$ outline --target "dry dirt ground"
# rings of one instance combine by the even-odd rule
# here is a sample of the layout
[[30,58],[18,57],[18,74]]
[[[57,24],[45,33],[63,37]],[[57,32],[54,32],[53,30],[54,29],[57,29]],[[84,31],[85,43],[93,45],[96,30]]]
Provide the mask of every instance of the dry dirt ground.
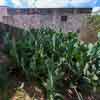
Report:
[[22,82],[21,82],[18,80],[15,81],[15,80],[9,84],[11,85],[7,87],[9,88],[5,89],[5,93],[4,91],[3,96],[2,94],[0,100],[44,100],[44,94],[41,88],[36,85],[36,83],[32,82],[33,83],[26,82],[28,81]]

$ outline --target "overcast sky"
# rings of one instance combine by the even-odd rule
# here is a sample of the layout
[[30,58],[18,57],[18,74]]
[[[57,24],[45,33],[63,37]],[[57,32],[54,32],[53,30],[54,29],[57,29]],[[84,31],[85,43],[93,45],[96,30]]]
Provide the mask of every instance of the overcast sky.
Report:
[[89,8],[87,7],[91,8],[90,7],[94,8],[94,11],[100,9],[100,0],[0,0],[0,5],[5,6],[13,7],[17,8],[15,7],[26,8],[36,7],[39,8],[61,8],[59,7],[63,8],[76,7],[79,8],[77,7],[84,8]]

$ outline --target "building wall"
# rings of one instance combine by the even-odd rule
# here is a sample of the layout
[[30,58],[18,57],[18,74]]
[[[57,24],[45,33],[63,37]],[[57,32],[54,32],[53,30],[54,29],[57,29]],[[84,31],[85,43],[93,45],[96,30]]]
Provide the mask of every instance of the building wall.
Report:
[[[7,30],[13,30],[11,29],[12,28],[8,29],[11,25],[11,27],[24,29],[25,28],[32,28],[49,27],[55,29],[57,31],[63,30],[62,31],[67,33],[68,32],[78,32],[79,34],[79,38],[84,41],[89,42],[93,42],[98,40],[96,32],[88,32],[87,20],[87,16],[90,14],[91,10],[87,9],[74,9],[60,8],[52,9],[54,8],[48,9],[14,9],[6,7],[0,7],[0,24],[3,28],[4,31],[5,29],[4,25],[9,26],[8,28],[7,26]],[[63,20],[62,18],[63,16]],[[3,22],[3,26],[2,24]]]
[[0,22],[3,22],[3,18],[2,20],[3,16],[7,16],[8,14],[7,10],[8,8],[9,7],[1,6],[0,9]]
[[[0,14],[1,19],[0,17],[0,22],[4,22],[2,23],[7,24],[15,27],[22,28],[32,28],[49,27],[55,29],[58,31],[61,30],[65,32],[70,32],[68,31],[72,32],[71,31],[75,32],[79,30],[83,23],[84,22],[86,21],[86,16],[87,16],[89,12],[85,13],[85,12],[89,10],[86,9],[86,11],[81,13],[82,12],[78,12],[78,13],[76,12],[80,10],[74,9],[76,10],[72,9],[66,9],[68,8],[60,9],[61,8],[57,9],[29,9],[14,9],[5,7],[5,8],[0,7],[0,11],[1,15]],[[85,10],[81,10],[79,11],[83,11]],[[63,16],[63,20],[62,18]],[[28,12],[25,12],[26,11]]]

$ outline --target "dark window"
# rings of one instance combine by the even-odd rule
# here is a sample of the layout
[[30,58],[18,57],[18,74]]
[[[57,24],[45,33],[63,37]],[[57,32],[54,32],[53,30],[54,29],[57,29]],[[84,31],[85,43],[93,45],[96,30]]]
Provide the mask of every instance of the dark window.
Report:
[[75,32],[80,33],[80,29],[76,29],[78,30]]
[[67,21],[67,16],[61,16],[61,21],[63,22]]

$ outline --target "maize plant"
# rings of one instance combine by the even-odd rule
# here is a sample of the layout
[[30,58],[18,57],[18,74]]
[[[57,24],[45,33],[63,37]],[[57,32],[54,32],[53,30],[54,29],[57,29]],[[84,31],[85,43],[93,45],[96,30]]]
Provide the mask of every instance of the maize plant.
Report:
[[16,65],[16,68],[20,69],[22,73],[24,73],[26,77],[26,79],[31,80],[36,80],[44,89],[46,97],[47,100],[64,100],[64,95],[66,95],[66,89],[73,89],[76,95],[76,96],[79,100],[83,100],[84,96],[84,91],[88,92],[87,89],[88,87],[89,92],[96,89],[100,84],[100,41],[99,41],[94,44],[88,43],[90,44],[86,44],[83,42],[79,41],[77,34],[71,32],[66,35],[63,33],[54,31],[48,28],[45,29],[43,28],[39,29],[35,29],[27,30],[22,33],[20,37],[13,37],[9,32],[4,38],[4,43],[5,47],[4,52],[9,58],[14,65]]

